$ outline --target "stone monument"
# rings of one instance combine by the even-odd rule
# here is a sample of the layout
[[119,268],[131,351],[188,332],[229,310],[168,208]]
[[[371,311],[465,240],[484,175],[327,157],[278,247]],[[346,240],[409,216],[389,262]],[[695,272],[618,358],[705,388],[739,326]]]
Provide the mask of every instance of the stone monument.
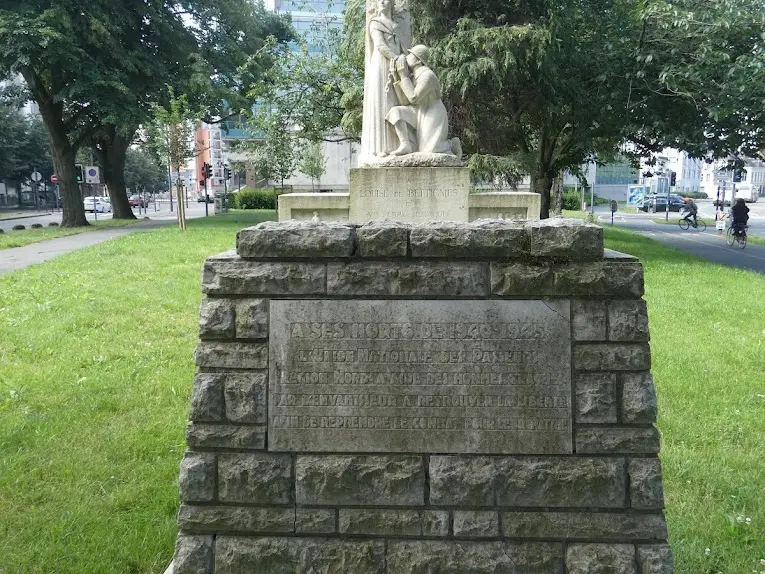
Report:
[[204,268],[199,343],[185,458],[181,462],[179,527],[173,574],[306,573],[369,574],[481,573],[568,574],[671,574],[672,556],[667,541],[654,390],[641,263],[632,257],[604,250],[602,228],[577,221],[494,222],[411,224],[376,222],[361,225],[315,222],[265,223],[238,233],[237,249],[208,259]]
[[[348,221],[356,223],[385,219],[413,223],[433,221],[456,221],[465,222],[506,213],[521,219],[538,219],[539,195],[517,193],[470,194],[470,173],[462,158],[462,147],[459,138],[449,136],[448,113],[442,101],[441,84],[435,72],[429,67],[431,53],[426,45],[411,45],[411,23],[408,0],[367,0],[367,14],[363,116],[359,168],[350,170],[349,194],[286,194],[279,197],[279,217],[281,221],[289,219],[310,219],[307,215],[315,212],[325,221]],[[349,209],[338,212],[338,205]]]

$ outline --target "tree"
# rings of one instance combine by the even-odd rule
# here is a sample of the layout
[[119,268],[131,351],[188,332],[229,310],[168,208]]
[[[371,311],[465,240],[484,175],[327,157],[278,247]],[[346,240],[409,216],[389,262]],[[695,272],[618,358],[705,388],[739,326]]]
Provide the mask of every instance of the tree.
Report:
[[[186,95],[176,96],[172,87],[168,87],[169,102],[166,108],[158,106],[155,111],[155,122],[148,130],[151,144],[159,158],[167,158],[171,169],[175,171],[176,179],[176,193],[179,209],[179,213],[183,214],[183,186],[180,174],[189,159],[195,156],[196,150],[194,129],[199,120],[199,112],[195,112],[190,106]],[[180,219],[181,227],[185,230],[185,222],[182,215]]]
[[136,193],[140,190],[149,192],[153,194],[166,190],[168,182],[168,172],[167,167],[157,162],[153,155],[144,149],[131,147],[127,150],[125,170],[125,185]]
[[54,173],[49,143],[44,125],[40,119],[34,116],[24,116],[19,109],[19,102],[0,99],[0,119],[3,129],[0,133],[0,180],[17,181],[28,181],[33,171],[38,171],[46,180]]
[[[754,0],[675,1],[583,0],[531,0],[510,4],[501,0],[471,3],[454,0],[424,0],[418,4],[417,36],[432,47],[432,64],[439,72],[454,131],[463,139],[475,176],[517,178],[520,172],[530,174],[532,189],[542,195],[542,218],[550,213],[550,191],[556,176],[565,170],[575,171],[585,161],[606,161],[620,152],[637,156],[672,144],[701,153],[737,147],[755,134],[758,145],[762,135],[753,122],[762,119],[763,83],[744,96],[747,67],[755,67],[754,77],[761,80],[763,17]],[[732,83],[725,80],[730,72],[736,79]],[[706,84],[710,77],[714,83],[711,91]]]
[[327,161],[319,142],[315,142],[305,147],[300,166],[300,171],[311,178],[313,188],[315,189],[315,181],[319,180],[326,171],[326,167]]
[[236,91],[250,85],[267,63],[250,57],[273,34],[285,41],[288,28],[282,19],[265,11],[262,4],[243,0],[188,0],[182,3],[84,0],[80,1],[20,0],[0,10],[0,75],[21,74],[38,104],[49,133],[64,204],[63,226],[87,225],[75,178],[74,158],[81,145],[92,145],[98,153],[112,197],[116,217],[134,217],[128,206],[122,177],[126,152],[138,127],[149,120],[155,105],[166,103],[165,84],[175,85],[179,93],[193,94],[193,99],[208,103],[211,113],[223,107],[223,96],[237,104]]

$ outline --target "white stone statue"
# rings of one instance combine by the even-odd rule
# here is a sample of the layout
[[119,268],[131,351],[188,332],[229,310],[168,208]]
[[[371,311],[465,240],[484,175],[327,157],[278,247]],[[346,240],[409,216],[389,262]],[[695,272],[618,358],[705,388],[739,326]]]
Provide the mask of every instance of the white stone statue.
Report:
[[424,154],[445,154],[462,157],[461,144],[458,138],[448,139],[448,113],[441,99],[442,93],[440,82],[436,75],[428,66],[429,49],[423,45],[417,45],[407,51],[408,55],[403,55],[395,60],[394,86],[400,105],[391,108],[386,117],[386,121],[394,127],[399,141],[398,146],[391,155],[402,156],[418,152]]
[[397,145],[397,140],[392,126],[384,120],[391,108],[399,105],[392,83],[393,62],[409,47],[411,34],[408,9],[406,5],[400,5],[394,9],[394,0],[368,0],[368,12],[366,38],[365,80],[364,89],[363,120],[360,159],[362,164],[388,155]]

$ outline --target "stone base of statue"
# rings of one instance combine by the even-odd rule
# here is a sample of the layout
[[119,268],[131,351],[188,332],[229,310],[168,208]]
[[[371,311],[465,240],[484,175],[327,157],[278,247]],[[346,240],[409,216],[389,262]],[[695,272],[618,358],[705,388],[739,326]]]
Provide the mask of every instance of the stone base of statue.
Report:
[[469,218],[470,171],[467,167],[367,167],[350,170],[349,222],[362,223],[373,220],[391,220],[410,223],[441,221],[467,222]]
[[[351,193],[293,193],[279,195],[278,208],[279,221],[295,220],[335,222],[346,222],[350,220]],[[478,192],[468,194],[468,222],[480,219],[538,220],[540,211],[540,194],[525,192],[502,192]],[[362,210],[359,218],[351,221],[366,222],[371,218],[364,218],[364,199],[355,194],[356,205]],[[439,205],[434,210],[440,212],[447,211]],[[400,189],[406,191],[413,186],[408,185]],[[407,218],[403,219],[407,221],[420,221]],[[380,171],[380,168],[372,168],[373,171]],[[360,191],[357,186],[353,191]]]

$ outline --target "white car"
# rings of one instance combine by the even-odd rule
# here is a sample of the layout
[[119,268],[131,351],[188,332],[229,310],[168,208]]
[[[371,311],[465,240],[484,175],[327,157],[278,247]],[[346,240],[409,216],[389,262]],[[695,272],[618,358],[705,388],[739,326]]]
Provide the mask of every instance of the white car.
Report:
[[107,213],[112,212],[112,208],[111,203],[107,198],[90,196],[92,197],[85,197],[83,203],[85,211],[88,211],[102,213]]

